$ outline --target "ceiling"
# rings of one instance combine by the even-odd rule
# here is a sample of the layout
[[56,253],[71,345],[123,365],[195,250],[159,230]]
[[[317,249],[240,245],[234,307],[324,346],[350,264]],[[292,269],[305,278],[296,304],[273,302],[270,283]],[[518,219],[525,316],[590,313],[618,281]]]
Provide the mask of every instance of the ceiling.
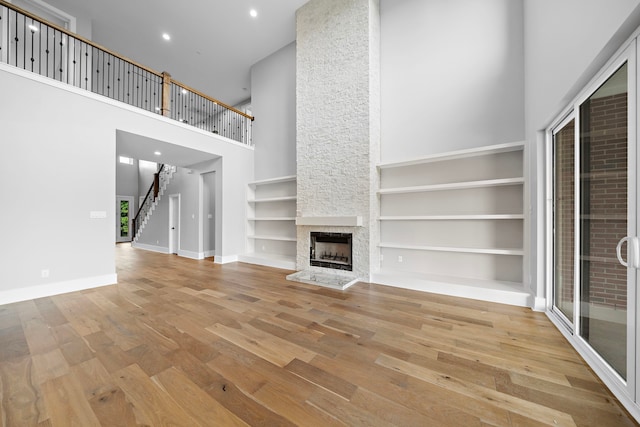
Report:
[[[81,28],[80,21],[88,19],[92,22],[92,37],[93,41],[159,72],[166,71],[175,79],[225,103],[235,105],[250,98],[250,68],[255,63],[295,40],[295,11],[309,0],[191,0],[185,3],[168,0],[44,0],[49,4],[77,18],[79,32]],[[161,35],[166,32],[171,36],[171,41],[165,41]],[[258,14],[254,19],[248,12],[254,8]]]
[[208,153],[174,144],[119,130],[116,133],[116,156],[123,156],[131,158],[169,164],[181,167],[189,167],[201,162],[215,159],[221,157],[214,154]]

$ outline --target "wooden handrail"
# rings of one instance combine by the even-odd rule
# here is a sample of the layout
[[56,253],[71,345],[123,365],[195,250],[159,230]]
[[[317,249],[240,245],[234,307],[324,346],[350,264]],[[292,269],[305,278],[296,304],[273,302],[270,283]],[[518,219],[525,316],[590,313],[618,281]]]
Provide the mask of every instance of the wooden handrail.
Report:
[[199,91],[195,89],[177,81],[172,79],[171,82],[182,88],[186,90],[202,97],[212,102],[221,106],[237,113],[254,122],[254,117],[245,113],[214,98],[206,95]]
[[225,103],[207,95],[193,88],[172,79],[168,72],[164,72],[160,73],[133,60],[115,52],[84,37],[74,33],[56,24],[47,21],[30,12],[20,8],[4,0],[0,0],[0,5],[17,12],[48,26],[95,48],[103,51],[115,57],[130,63],[139,68],[157,76],[162,79],[163,85],[162,114],[168,117],[170,104],[169,99],[169,91],[163,89],[169,87],[171,82],[182,88],[234,112],[254,122],[254,117],[243,112]]
[[130,63],[142,69],[159,77],[162,77],[162,74],[152,69],[140,64],[135,61],[113,51],[90,40],[80,35],[74,33],[60,26],[45,20],[42,18],[3,0],[0,0],[0,6],[4,6],[28,17],[57,30],[67,35],[83,42],[91,46],[101,50],[113,56]]

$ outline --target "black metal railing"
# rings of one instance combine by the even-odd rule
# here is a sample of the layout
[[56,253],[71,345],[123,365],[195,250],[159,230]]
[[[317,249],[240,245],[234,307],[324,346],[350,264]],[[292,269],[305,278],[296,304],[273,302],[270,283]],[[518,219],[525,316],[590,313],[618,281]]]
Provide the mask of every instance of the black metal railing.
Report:
[[5,63],[148,111],[164,115],[185,123],[248,145],[252,145],[251,134],[252,116],[172,80],[168,73],[159,73],[94,43],[63,28],[42,19],[5,1],[0,0],[0,61]]
[[170,117],[174,119],[213,133],[220,134],[236,141],[251,145],[251,120],[247,120],[245,116],[217,100],[213,100],[178,82],[171,81]]

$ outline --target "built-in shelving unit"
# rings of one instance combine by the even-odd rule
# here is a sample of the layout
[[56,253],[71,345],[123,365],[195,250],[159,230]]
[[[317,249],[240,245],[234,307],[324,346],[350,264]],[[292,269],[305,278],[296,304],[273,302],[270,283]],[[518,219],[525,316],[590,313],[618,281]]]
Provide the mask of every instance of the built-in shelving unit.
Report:
[[247,252],[239,257],[239,261],[285,269],[295,269],[296,249],[296,176],[286,176],[270,179],[257,181],[249,183],[247,191]]
[[380,216],[380,271],[373,274],[373,281],[390,285],[530,307],[530,294],[523,284],[524,228],[525,214],[523,208],[524,179],[523,172],[523,143],[516,142],[434,155],[415,159],[378,165],[380,176]]

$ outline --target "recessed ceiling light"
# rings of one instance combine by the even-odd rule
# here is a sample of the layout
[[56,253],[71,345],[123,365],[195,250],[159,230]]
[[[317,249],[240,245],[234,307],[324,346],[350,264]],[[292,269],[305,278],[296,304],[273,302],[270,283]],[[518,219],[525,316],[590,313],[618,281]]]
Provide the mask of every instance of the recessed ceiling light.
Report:
[[171,36],[167,33],[163,33],[162,35],[163,39],[169,41],[171,38]]
[[186,89],[182,89],[181,93],[183,94],[187,94],[187,90]]
[[162,153],[160,151],[156,151],[153,153],[157,156],[160,156]]
[[250,16],[254,18],[257,17],[258,14],[256,9],[251,9],[249,12]]
[[33,32],[37,32],[39,30],[37,26],[33,24],[29,24],[31,25],[28,25],[28,28]]

